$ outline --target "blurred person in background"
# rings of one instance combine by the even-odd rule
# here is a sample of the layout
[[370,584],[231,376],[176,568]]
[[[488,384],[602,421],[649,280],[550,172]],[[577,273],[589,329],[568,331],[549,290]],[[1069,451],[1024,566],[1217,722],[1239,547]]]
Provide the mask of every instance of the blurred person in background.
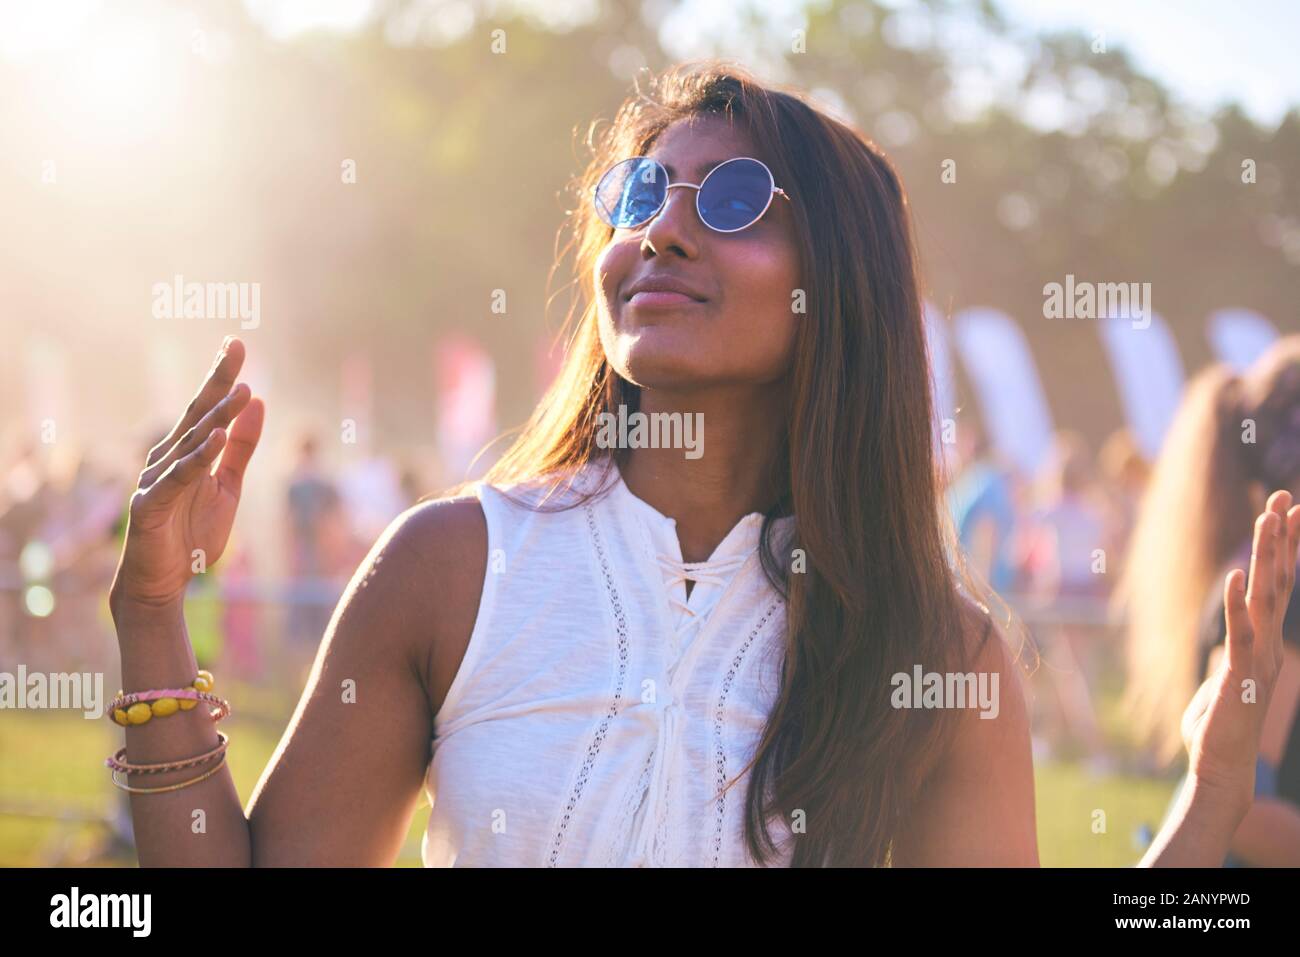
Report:
[[1039,607],[1048,609],[1050,621],[1038,630],[1042,653],[1041,668],[1036,674],[1046,680],[1052,703],[1046,713],[1053,727],[1048,743],[1057,748],[1071,741],[1083,746],[1091,771],[1106,772],[1111,766],[1090,694],[1091,642],[1096,632],[1087,623],[1094,609],[1103,607],[1106,593],[1104,515],[1097,502],[1087,447],[1078,434],[1064,430],[1056,434],[1047,464],[1038,479],[1038,505],[1028,518],[1021,542],[1022,558],[1027,575],[1027,596]]
[[1016,582],[1013,548],[1016,526],[1016,510],[1012,475],[1010,469],[998,462],[987,440],[987,436],[978,419],[970,417],[958,426],[955,474],[947,489],[947,501],[960,546],[973,573],[998,593],[1009,592]]
[[1098,458],[1102,479],[1100,489],[1105,501],[1107,531],[1106,535],[1107,575],[1113,580],[1119,580],[1132,531],[1136,523],[1140,501],[1150,476],[1151,467],[1141,452],[1130,430],[1125,427],[1114,431],[1104,442]]
[[416,453],[409,453],[402,458],[399,468],[399,485],[403,509],[417,503],[426,493],[430,485],[428,478],[428,472],[424,463]]
[[257,682],[263,675],[263,658],[259,640],[262,636],[262,618],[255,567],[248,547],[236,547],[224,567],[220,579],[221,598],[222,668],[238,679]]
[[119,481],[104,475],[80,451],[68,451],[58,469],[50,476],[46,515],[26,549],[38,550],[46,567],[40,584],[49,588],[54,608],[49,613],[49,641],[60,670],[101,672],[110,670],[115,663],[112,633],[103,617],[102,595],[113,576],[122,487]]
[[113,576],[114,526],[120,512],[121,483],[103,476],[69,439],[56,446],[25,445],[6,475],[0,499],[0,619],[5,631],[0,638],[0,665],[6,658],[19,659],[31,670],[108,671],[113,661],[113,641],[102,615],[102,592]]
[[286,490],[288,569],[289,578],[287,635],[291,646],[305,653],[314,647],[328,622],[333,605],[342,587],[336,587],[341,536],[347,522],[341,497],[334,482],[325,475],[319,463],[319,442],[315,435],[305,433],[299,440],[296,462]]
[[[1284,488],[1300,494],[1300,336],[1289,336],[1279,341],[1241,376],[1223,364],[1206,368],[1190,383],[1167,437],[1142,504],[1118,598],[1128,617],[1128,704],[1139,736],[1167,764],[1180,753],[1181,699],[1220,667],[1223,645],[1221,574],[1249,557],[1250,543],[1244,529],[1269,489]],[[1265,716],[1255,778],[1255,802],[1233,837],[1229,862],[1257,866],[1300,866],[1300,613],[1294,600],[1285,612],[1283,658],[1276,691]]]
[[405,498],[399,468],[387,457],[380,454],[373,454],[347,464],[337,483],[351,533],[353,552],[345,559],[344,566],[351,570],[364,556],[369,542],[373,542],[384,530],[394,516],[413,503]]

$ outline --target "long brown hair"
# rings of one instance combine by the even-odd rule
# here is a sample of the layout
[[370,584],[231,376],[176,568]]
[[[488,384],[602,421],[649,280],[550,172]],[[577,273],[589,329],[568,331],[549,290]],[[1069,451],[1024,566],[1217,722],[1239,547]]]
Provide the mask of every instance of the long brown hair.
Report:
[[[591,211],[590,190],[613,161],[649,152],[656,137],[677,120],[714,113],[744,124],[779,182],[790,193],[807,303],[790,370],[792,397],[778,469],[778,502],[763,525],[761,553],[765,574],[786,599],[787,627],[781,690],[754,756],[744,831],[751,856],[762,865],[777,849],[766,828],[769,815],[802,812],[807,832],[796,834],[793,866],[886,864],[903,814],[942,749],[951,712],[891,707],[891,676],[919,665],[940,672],[963,666],[991,625],[960,592],[934,447],[932,381],[905,193],[893,168],[873,144],[793,91],[762,85],[743,68],[711,59],[670,69],[625,100],[610,127],[589,129],[590,163],[571,187],[574,204],[567,227],[576,283],[590,284],[595,261],[613,233]],[[596,444],[598,414],[639,407],[639,389],[610,369],[599,340],[594,289],[571,311],[566,354],[560,373],[513,444],[488,472],[485,481],[503,485],[553,475],[557,487],[580,466],[616,461]],[[772,520],[779,514],[795,515],[795,544],[806,556],[806,572],[791,573],[789,554],[778,558],[772,547]]]
[[1255,509],[1251,494],[1251,483],[1261,483],[1266,491],[1289,486],[1300,476],[1300,422],[1293,421],[1300,407],[1300,335],[1281,339],[1242,376],[1220,363],[1204,369],[1189,383],[1142,500],[1115,602],[1127,618],[1127,683],[1125,704],[1140,742],[1151,746],[1162,761],[1171,762],[1182,750],[1180,725],[1183,711],[1199,684],[1197,645],[1203,613],[1220,591],[1226,564],[1250,535]]

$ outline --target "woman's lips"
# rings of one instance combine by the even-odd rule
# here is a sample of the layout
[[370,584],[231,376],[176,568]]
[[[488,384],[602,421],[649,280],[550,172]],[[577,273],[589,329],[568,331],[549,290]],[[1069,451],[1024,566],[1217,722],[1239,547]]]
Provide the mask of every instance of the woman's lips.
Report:
[[698,305],[702,302],[681,292],[659,291],[643,291],[633,294],[628,301],[628,305],[640,308],[674,308],[689,305]]

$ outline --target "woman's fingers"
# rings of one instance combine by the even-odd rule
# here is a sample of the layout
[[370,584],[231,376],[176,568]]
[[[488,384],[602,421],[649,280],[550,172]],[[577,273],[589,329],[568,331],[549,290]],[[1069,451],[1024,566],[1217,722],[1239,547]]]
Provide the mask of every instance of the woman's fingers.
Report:
[[1256,521],[1249,582],[1245,599],[1252,633],[1251,647],[1248,654],[1245,644],[1238,644],[1236,657],[1232,658],[1233,646],[1229,641],[1230,662],[1235,673],[1242,677],[1270,680],[1280,667],[1282,655],[1282,626],[1294,586],[1297,546],[1300,541],[1300,506],[1292,506],[1292,496],[1287,490],[1278,490],[1269,497],[1266,509]]
[[260,398],[252,398],[235,419],[229,433],[229,437],[216,476],[221,487],[237,498],[241,492],[243,476],[261,435],[264,419],[265,406]]
[[1284,616],[1288,595],[1294,579],[1295,565],[1295,534],[1291,512],[1296,511],[1292,506],[1292,498],[1289,492],[1279,492],[1274,494],[1274,503],[1281,522],[1278,560],[1279,572],[1279,595],[1282,612]]
[[205,441],[214,428],[227,426],[244,407],[251,397],[251,390],[245,383],[240,383],[208,412],[198,423],[188,430],[166,455],[142,474],[141,481],[143,487],[147,487],[167,470],[173,462],[185,457]]
[[1269,497],[1267,508],[1278,515],[1278,540],[1275,559],[1275,591],[1279,617],[1285,613],[1287,598],[1286,586],[1288,575],[1286,566],[1288,537],[1287,512],[1291,505],[1291,494],[1285,490],[1277,490]]
[[1278,624],[1272,646],[1276,666],[1280,671],[1283,656],[1282,637],[1289,605],[1293,597],[1296,578],[1297,552],[1300,547],[1300,505],[1295,505],[1286,513],[1284,524],[1286,531],[1283,537],[1285,543],[1282,548],[1283,588],[1279,601]]
[[1288,581],[1294,587],[1297,561],[1300,557],[1300,504],[1293,506],[1287,514],[1288,537],[1287,542],[1287,553],[1290,558],[1288,569],[1289,574]]
[[1280,669],[1282,654],[1282,630],[1292,592],[1295,575],[1296,552],[1295,548],[1296,538],[1295,515],[1296,509],[1292,508],[1292,494],[1286,490],[1277,490],[1268,498],[1268,509],[1278,515],[1277,545],[1275,559],[1275,596],[1271,626],[1266,638],[1266,646],[1270,662]]
[[1254,629],[1267,633],[1276,614],[1277,584],[1276,568],[1279,546],[1281,522],[1277,514],[1270,509],[1263,512],[1256,520],[1247,595],[1247,603]]
[[231,390],[245,357],[243,342],[236,337],[227,336],[203,384],[169,434],[151,450],[146,462],[146,469],[156,465],[171,451],[179,439],[198,423]]
[[1300,529],[1296,524],[1300,509],[1291,509],[1291,494],[1280,491],[1269,497],[1268,506],[1255,521],[1249,577],[1241,569],[1234,569],[1225,577],[1223,593],[1227,636],[1226,661],[1203,684],[1183,714],[1181,730],[1192,760],[1193,772],[1208,781],[1221,780],[1236,789],[1239,783],[1248,795],[1263,721],[1279,671],[1281,624],[1295,574],[1287,563],[1293,563]]
[[1245,573],[1240,569],[1233,569],[1225,578],[1224,597],[1227,639],[1227,661],[1230,672],[1236,675],[1253,675],[1254,627],[1246,605]]
[[219,428],[212,431],[198,447],[183,458],[173,462],[162,476],[146,493],[145,499],[152,508],[164,509],[175,503],[192,483],[201,476],[207,474],[225,443],[226,433],[224,429]]

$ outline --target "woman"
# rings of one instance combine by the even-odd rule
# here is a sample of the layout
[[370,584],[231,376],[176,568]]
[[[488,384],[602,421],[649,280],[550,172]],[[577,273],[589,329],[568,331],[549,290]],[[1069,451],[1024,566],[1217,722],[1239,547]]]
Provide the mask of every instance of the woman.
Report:
[[[1268,488],[1300,489],[1300,335],[1281,339],[1241,376],[1222,366],[1211,366],[1192,382],[1162,450],[1140,511],[1120,598],[1129,609],[1129,702],[1140,734],[1166,763],[1180,752],[1180,700],[1218,666],[1223,638],[1223,604],[1216,584],[1225,569],[1239,564],[1251,549],[1243,525],[1263,504]],[[1300,866],[1300,646],[1300,612],[1295,604],[1284,614],[1283,662],[1277,689],[1263,722],[1253,805],[1233,838],[1231,864]]]
[[[424,845],[425,864],[504,865],[1037,865],[1032,772],[1024,698],[1015,664],[984,610],[962,594],[945,558],[925,340],[903,189],[887,161],[857,134],[792,94],[762,86],[743,72],[708,63],[667,73],[653,93],[630,98],[596,146],[572,225],[579,277],[588,291],[559,377],[516,442],[471,495],[420,504],[400,516],[374,546],[333,615],[300,705],[245,814],[226,770],[174,791],[133,795],[142,864],[385,864],[394,861],[425,783],[435,801]],[[173,433],[153,451],[132,504],[131,529],[111,598],[128,689],[171,687],[194,676],[181,606],[193,548],[215,561],[226,541],[265,409],[236,378],[245,347],[231,338]],[[1148,858],[1154,863],[1216,863],[1248,803],[1258,723],[1253,710],[1222,694],[1190,725],[1197,785]],[[1271,573],[1294,548],[1300,512],[1278,495],[1261,521],[1250,604],[1240,574],[1230,580],[1230,662],[1210,691],[1249,671],[1269,694],[1276,628],[1267,605],[1288,582]],[[127,728],[130,762],[159,763],[212,749],[216,731],[191,712]],[[970,673],[1006,695],[982,708],[927,709],[903,687],[914,673]],[[675,449],[649,440],[636,413],[678,429]],[[206,834],[189,833],[195,804],[208,808]],[[707,444],[684,432],[698,414],[706,424]],[[182,782],[190,769],[150,779]]]

